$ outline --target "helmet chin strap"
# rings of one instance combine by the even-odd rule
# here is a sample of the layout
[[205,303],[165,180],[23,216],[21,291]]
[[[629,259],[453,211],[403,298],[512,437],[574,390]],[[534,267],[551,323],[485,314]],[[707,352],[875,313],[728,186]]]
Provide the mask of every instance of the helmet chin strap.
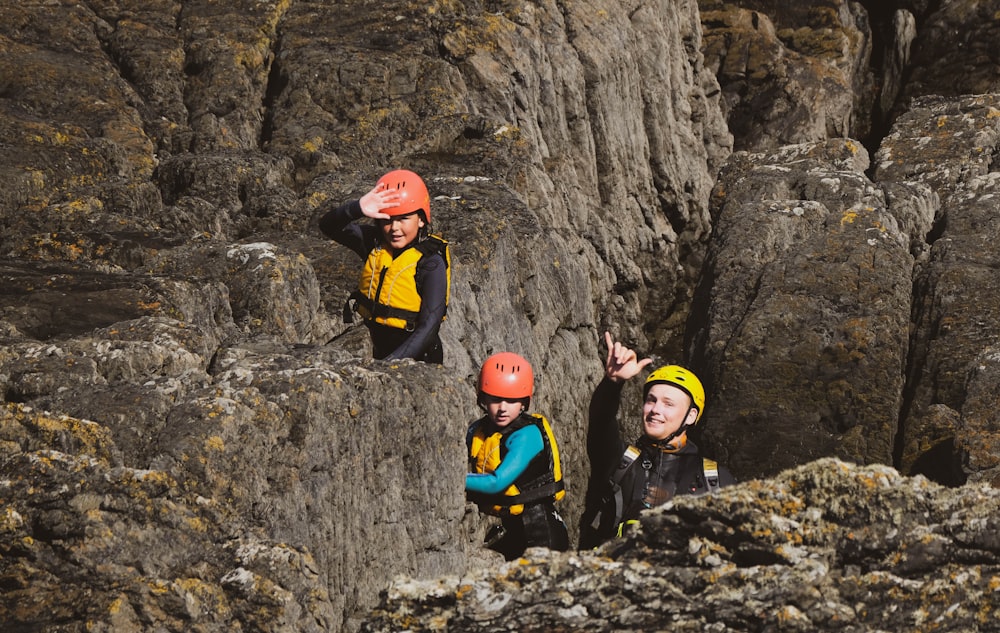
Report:
[[[686,418],[684,423],[666,438],[659,440],[651,440],[652,445],[664,452],[671,453],[678,452],[686,446],[687,442],[687,436],[682,434],[686,432],[688,425]],[[670,443],[676,438],[682,436],[677,443]],[[691,411],[687,414],[690,416]],[[691,410],[696,411],[696,409]]]
[[677,452],[686,446],[687,441],[686,434],[675,443],[670,443],[676,438],[684,433],[686,426],[682,426],[667,437],[661,440],[654,440],[651,442],[653,446],[664,452],[671,453]]

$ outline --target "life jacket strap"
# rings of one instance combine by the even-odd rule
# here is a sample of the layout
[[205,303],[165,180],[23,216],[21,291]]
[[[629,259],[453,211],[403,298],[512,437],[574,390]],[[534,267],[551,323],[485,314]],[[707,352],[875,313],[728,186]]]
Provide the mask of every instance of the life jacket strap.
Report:
[[566,489],[563,481],[554,481],[534,488],[530,488],[516,495],[510,496],[502,496],[503,503],[498,505],[508,506],[532,503],[552,498],[558,493]]
[[703,458],[703,470],[707,489],[709,493],[713,493],[721,488],[717,461],[706,458]]
[[519,505],[523,505],[545,501],[553,500],[554,496],[565,489],[564,481],[554,481],[523,491],[516,495],[490,495],[479,493],[467,493],[467,497],[472,501],[480,505],[489,505],[504,508]]
[[356,311],[369,321],[381,318],[394,318],[406,321],[406,331],[411,331],[415,329],[418,312],[388,306],[374,302],[361,292],[357,290],[351,292],[345,304],[344,313],[344,323],[353,323],[353,314],[348,321],[348,315]]
[[430,234],[423,240],[413,246],[425,254],[434,253],[440,254],[445,261],[446,266],[450,266],[450,255],[448,247],[448,242],[439,236],[434,234]]
[[414,247],[425,255],[435,253],[439,254],[445,263],[447,274],[447,284],[445,302],[445,318],[447,318],[447,309],[450,302],[451,256],[448,242],[439,235],[434,234],[430,234]]

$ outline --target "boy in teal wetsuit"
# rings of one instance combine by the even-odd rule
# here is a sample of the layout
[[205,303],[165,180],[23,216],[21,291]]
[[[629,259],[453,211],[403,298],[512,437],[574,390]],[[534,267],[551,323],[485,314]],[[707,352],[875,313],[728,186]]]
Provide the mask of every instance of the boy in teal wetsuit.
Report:
[[482,512],[500,517],[501,531],[487,541],[488,546],[504,555],[508,561],[521,556],[528,547],[544,547],[561,551],[568,549],[568,529],[553,504],[565,495],[557,444],[548,421],[543,416],[526,413],[533,389],[533,374],[530,364],[517,354],[507,352],[491,356],[484,364],[480,372],[478,393],[479,403],[487,414],[470,424],[466,438],[471,472],[466,477],[467,497],[478,504]]

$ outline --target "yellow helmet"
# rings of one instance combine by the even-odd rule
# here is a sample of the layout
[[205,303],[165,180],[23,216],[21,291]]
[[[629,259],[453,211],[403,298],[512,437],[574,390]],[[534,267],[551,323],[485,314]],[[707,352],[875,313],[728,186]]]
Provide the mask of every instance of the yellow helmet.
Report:
[[686,368],[676,365],[667,365],[659,368],[650,373],[644,384],[643,391],[644,398],[653,384],[670,384],[684,391],[692,399],[692,404],[698,412],[695,424],[699,421],[704,408],[705,398],[705,392],[702,384],[695,374]]

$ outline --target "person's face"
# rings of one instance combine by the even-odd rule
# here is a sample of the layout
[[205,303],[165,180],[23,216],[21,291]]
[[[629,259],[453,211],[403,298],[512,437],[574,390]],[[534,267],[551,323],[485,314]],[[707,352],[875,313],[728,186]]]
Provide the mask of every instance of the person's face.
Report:
[[506,399],[486,394],[481,394],[481,402],[486,411],[488,418],[497,426],[503,428],[509,424],[520,415],[524,408],[523,401],[519,399]]
[[391,249],[398,250],[404,248],[416,239],[420,229],[426,224],[417,211],[406,215],[392,217],[385,220],[379,220],[379,224],[382,230],[385,241]]
[[642,416],[644,431],[647,436],[655,440],[663,440],[683,426],[693,424],[697,418],[697,410],[693,408],[690,397],[682,390],[672,385],[660,383],[651,386],[643,403]]

